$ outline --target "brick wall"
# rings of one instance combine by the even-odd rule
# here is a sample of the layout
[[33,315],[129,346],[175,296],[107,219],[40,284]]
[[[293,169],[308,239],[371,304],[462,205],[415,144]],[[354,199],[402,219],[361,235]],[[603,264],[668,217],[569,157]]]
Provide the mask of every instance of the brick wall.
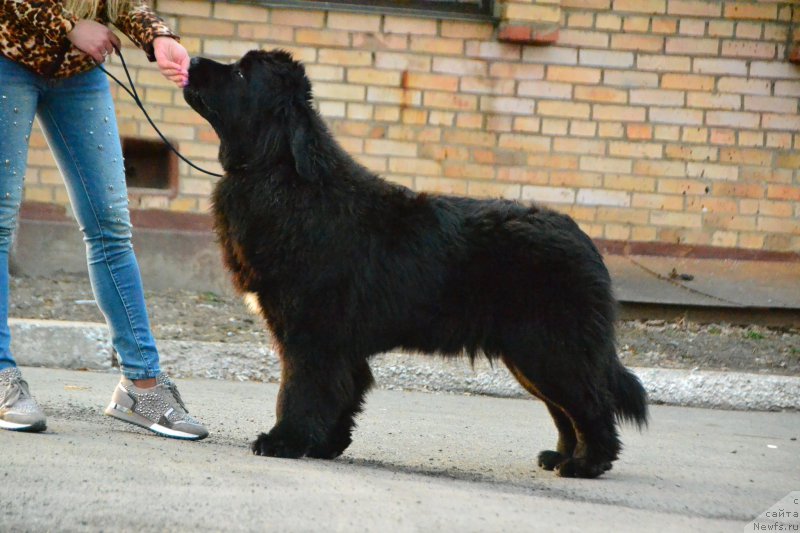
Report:
[[[573,216],[589,234],[597,238],[771,250],[800,250],[800,68],[787,61],[800,20],[800,4],[771,1],[631,0],[510,0],[499,8],[523,18],[537,9],[560,16],[555,37],[551,21],[502,21],[500,29],[529,25],[535,31],[545,28],[553,45],[514,44],[515,30],[498,40],[499,29],[486,23],[264,7],[197,0],[159,0],[156,8],[177,29],[190,52],[229,62],[251,48],[285,47],[306,63],[320,110],[345,148],[364,164],[392,180],[420,190],[541,201]],[[216,171],[217,137],[142,55],[129,48],[125,52],[154,117],[185,154]],[[205,212],[213,180],[182,165],[178,196],[140,194],[133,197],[133,206]],[[66,196],[40,133],[33,136],[26,196],[30,200],[66,203]],[[154,134],[125,94],[115,91],[122,134],[153,138]]]

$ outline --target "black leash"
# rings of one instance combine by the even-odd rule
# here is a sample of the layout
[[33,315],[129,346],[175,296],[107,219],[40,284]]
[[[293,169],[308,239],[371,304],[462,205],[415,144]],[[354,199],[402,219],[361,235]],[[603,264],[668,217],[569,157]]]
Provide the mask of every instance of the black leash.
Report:
[[149,123],[153,128],[167,147],[181,159],[193,168],[206,174],[217,177],[223,177],[223,175],[206,170],[198,166],[184,156],[169,142],[156,125],[149,115],[142,102],[139,96],[124,59],[120,50],[115,48],[120,59],[128,81],[130,86],[127,86],[116,77],[104,68],[102,64],[98,64],[99,68],[119,85],[124,90],[128,93],[144,114]]

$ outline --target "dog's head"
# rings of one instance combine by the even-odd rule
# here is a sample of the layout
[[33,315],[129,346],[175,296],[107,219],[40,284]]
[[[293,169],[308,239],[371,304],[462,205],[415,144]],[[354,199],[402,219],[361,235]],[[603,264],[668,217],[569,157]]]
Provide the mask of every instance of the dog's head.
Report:
[[189,70],[189,83],[184,89],[184,97],[188,104],[211,124],[221,139],[220,160],[226,169],[251,167],[269,163],[287,153],[294,155],[300,175],[313,175],[316,169],[304,168],[316,115],[311,105],[311,86],[302,65],[283,50],[267,51],[253,50],[234,63],[226,65],[204,58],[193,58]]

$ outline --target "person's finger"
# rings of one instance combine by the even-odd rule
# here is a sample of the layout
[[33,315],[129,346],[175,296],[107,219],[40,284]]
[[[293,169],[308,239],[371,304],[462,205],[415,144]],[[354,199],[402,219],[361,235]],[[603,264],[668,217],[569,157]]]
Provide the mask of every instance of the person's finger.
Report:
[[163,75],[169,79],[174,81],[175,79],[182,78],[183,74],[181,72],[173,70],[169,70],[171,71],[161,71]]
[[171,72],[182,72],[182,70],[180,66],[174,63],[163,63],[159,65],[159,67],[162,72],[170,71]]
[[95,49],[87,53],[94,59],[94,61],[98,63],[102,63],[105,61],[105,57],[101,49]]
[[113,47],[112,52],[114,51],[113,49],[119,50],[122,46],[122,44],[120,40],[117,35],[110,31],[109,32],[109,40],[110,40]]

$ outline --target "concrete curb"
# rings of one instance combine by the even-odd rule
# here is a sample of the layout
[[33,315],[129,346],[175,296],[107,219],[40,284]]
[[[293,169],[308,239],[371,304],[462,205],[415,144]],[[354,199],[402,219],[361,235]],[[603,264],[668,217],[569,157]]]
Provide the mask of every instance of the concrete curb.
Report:
[[[634,372],[639,376],[648,392],[652,403],[698,407],[743,410],[800,410],[800,377],[726,372],[647,368],[634,368]],[[485,360],[477,360],[473,369],[466,360],[456,361],[433,357],[395,353],[378,355],[370,363],[380,388],[511,397],[529,397],[528,393],[522,389],[503,366],[492,366]],[[12,349],[19,365],[72,369],[108,370],[112,369],[112,349],[107,328],[103,324],[41,320],[13,319],[9,321],[12,334]],[[277,356],[269,346],[255,343],[221,343],[163,340],[158,342],[162,368],[175,378],[190,377],[277,382],[280,376],[280,364]]]

